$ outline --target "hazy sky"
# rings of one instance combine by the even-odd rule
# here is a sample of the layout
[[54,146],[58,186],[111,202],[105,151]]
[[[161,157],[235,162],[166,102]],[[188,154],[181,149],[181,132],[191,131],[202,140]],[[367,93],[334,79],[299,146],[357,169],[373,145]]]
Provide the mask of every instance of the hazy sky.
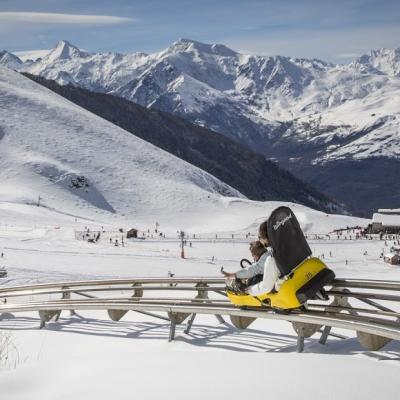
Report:
[[171,0],[0,0],[0,48],[12,51],[47,49],[52,48],[61,39],[66,39],[79,47],[89,51],[152,52],[165,48],[180,37],[188,38],[209,43],[223,43],[238,51],[260,54],[277,54],[301,57],[312,57],[335,62],[346,62],[373,48],[390,47],[400,47],[400,0],[199,0],[193,1]]

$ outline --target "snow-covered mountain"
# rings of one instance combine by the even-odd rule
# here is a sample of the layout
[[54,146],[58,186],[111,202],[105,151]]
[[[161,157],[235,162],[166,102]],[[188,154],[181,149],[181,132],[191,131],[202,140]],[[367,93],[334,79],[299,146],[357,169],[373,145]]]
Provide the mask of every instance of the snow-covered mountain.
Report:
[[[0,65],[0,212],[5,220],[23,223],[24,217],[41,225],[61,222],[70,224],[78,217],[90,222],[127,226],[147,227],[158,220],[164,227],[193,229],[209,232],[213,231],[245,229],[257,220],[263,220],[272,209],[283,203],[276,202],[259,202],[248,200],[239,192],[217,178],[78,106],[18,73]],[[296,212],[305,229],[321,230],[322,225],[315,226],[314,222],[323,220],[327,231],[339,226],[358,223],[359,219],[342,216],[327,218],[327,214],[295,204],[289,204]]]
[[[69,83],[91,90],[115,94],[145,106],[177,114],[193,122],[223,134],[277,160],[284,167],[317,185],[319,181],[313,174],[311,166],[317,164],[335,170],[337,163],[363,161],[364,167],[373,168],[368,163],[379,158],[390,164],[384,174],[396,168],[400,146],[399,124],[400,118],[400,49],[384,49],[373,51],[346,65],[335,65],[318,60],[299,59],[280,56],[260,56],[240,54],[222,45],[211,45],[181,38],[165,50],[154,54],[137,53],[125,55],[114,53],[89,54],[63,40],[41,60],[22,64],[17,68],[65,84]],[[343,201],[348,201],[337,188],[334,172],[330,178],[332,185],[319,188]],[[390,207],[394,201],[392,197],[385,204]],[[370,199],[371,193],[364,193]],[[362,178],[358,174],[354,180]]]
[[[60,41],[56,47],[44,57],[36,62],[20,65],[19,69],[65,84],[69,83],[92,90],[116,94],[144,106],[178,114],[191,121],[232,137],[251,146],[267,151],[274,139],[282,137],[282,133],[302,142],[325,142],[327,146],[315,160],[322,161],[349,156],[359,159],[375,155],[379,150],[363,148],[361,152],[359,139],[353,140],[354,133],[367,129],[374,133],[363,140],[368,148],[371,140],[381,143],[384,136],[384,155],[392,157],[397,154],[400,146],[398,137],[386,134],[396,126],[399,107],[400,71],[400,49],[385,49],[374,51],[347,65],[334,65],[317,60],[296,59],[279,56],[257,56],[240,54],[222,45],[210,45],[186,39],[180,39],[162,52],[151,54],[137,53],[126,55],[115,53],[90,54],[77,48],[66,41]],[[346,139],[346,150],[338,152],[329,143],[339,138]],[[313,127],[313,135],[306,128],[310,123]],[[294,128],[286,131],[288,121]]]
[[7,67],[16,69],[20,67],[22,63],[21,59],[20,59],[15,55],[5,50],[1,51],[0,52],[0,65],[7,66]]
[[151,215],[179,219],[180,214],[206,214],[207,209],[212,216],[220,207],[226,207],[229,202],[223,195],[232,196],[238,201],[243,195],[207,173],[152,145],[79,107],[17,73],[0,66],[0,201],[35,204],[40,200],[41,205],[65,213],[81,214],[89,217],[100,213],[107,216],[114,214],[126,215],[133,219]]
[[[398,120],[400,80],[400,49],[373,51],[348,65],[334,65],[317,60],[296,59],[279,56],[268,57],[239,54],[222,45],[209,45],[185,39],[181,39],[162,52],[148,55],[141,53],[126,55],[115,53],[90,54],[77,48],[66,41],[60,41],[52,51],[37,62],[22,64],[19,68],[63,84],[69,83],[92,90],[116,94],[144,106],[178,114],[191,121],[227,135],[256,149],[267,152],[277,139],[287,138],[313,146],[317,143],[323,143],[322,152],[315,155],[314,161],[322,162],[345,157],[359,159],[379,155],[394,157],[399,153],[400,141],[397,135],[388,135],[397,128]],[[346,148],[339,150],[331,144],[338,141]],[[366,130],[371,132],[367,135],[353,135]],[[372,141],[379,146],[370,146]]]
[[80,106],[109,121],[123,129],[188,162],[211,174],[240,192],[250,199],[262,201],[274,200],[279,201],[289,201],[305,205],[312,208],[328,212],[348,213],[348,209],[322,194],[263,156],[244,145],[206,128],[191,123],[173,114],[146,108],[118,96],[90,91],[82,88],[69,85],[60,85],[56,82],[39,76],[25,73],[24,75]]

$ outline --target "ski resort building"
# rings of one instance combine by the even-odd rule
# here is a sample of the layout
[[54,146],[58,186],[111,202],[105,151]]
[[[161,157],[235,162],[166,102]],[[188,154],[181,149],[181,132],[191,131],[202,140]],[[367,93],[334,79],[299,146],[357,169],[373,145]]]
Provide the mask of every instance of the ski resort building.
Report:
[[397,253],[389,253],[384,256],[384,261],[387,263],[394,265],[399,265],[400,263],[400,255]]
[[132,228],[127,231],[127,238],[137,238],[138,236],[138,230],[134,228]]
[[400,208],[396,209],[378,209],[378,213],[380,214],[389,215],[400,215]]
[[400,234],[400,209],[390,209],[392,210],[384,209],[380,209],[378,213],[373,214],[372,222],[367,228],[368,233],[379,233]]

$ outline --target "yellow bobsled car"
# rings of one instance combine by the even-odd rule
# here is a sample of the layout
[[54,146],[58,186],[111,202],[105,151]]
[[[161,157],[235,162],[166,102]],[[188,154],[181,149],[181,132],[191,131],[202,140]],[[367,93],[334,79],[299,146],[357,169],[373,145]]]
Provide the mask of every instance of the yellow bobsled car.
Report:
[[276,263],[281,273],[281,279],[282,283],[278,291],[269,292],[258,296],[254,296],[242,291],[227,290],[228,297],[232,303],[238,306],[248,306],[259,307],[265,305],[281,310],[288,310],[300,307],[310,299],[321,298],[324,286],[330,284],[334,279],[335,275],[320,259],[311,257],[311,251],[294,214],[288,207],[280,207],[273,211],[267,222],[268,228],[268,237]]

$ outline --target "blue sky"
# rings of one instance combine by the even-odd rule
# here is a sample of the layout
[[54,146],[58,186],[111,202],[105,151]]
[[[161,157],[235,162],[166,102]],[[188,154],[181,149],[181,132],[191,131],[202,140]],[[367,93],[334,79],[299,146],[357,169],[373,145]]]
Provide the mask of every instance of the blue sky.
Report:
[[276,54],[314,58],[337,62],[346,62],[373,48],[390,47],[400,47],[400,1],[390,0],[241,0],[199,0],[193,1],[171,0],[36,0],[0,0],[0,48],[15,51],[45,49],[52,48],[61,39],[66,39],[79,47],[89,51],[152,52],[162,50],[180,37],[188,38],[209,43],[222,43],[238,51],[259,54]]

